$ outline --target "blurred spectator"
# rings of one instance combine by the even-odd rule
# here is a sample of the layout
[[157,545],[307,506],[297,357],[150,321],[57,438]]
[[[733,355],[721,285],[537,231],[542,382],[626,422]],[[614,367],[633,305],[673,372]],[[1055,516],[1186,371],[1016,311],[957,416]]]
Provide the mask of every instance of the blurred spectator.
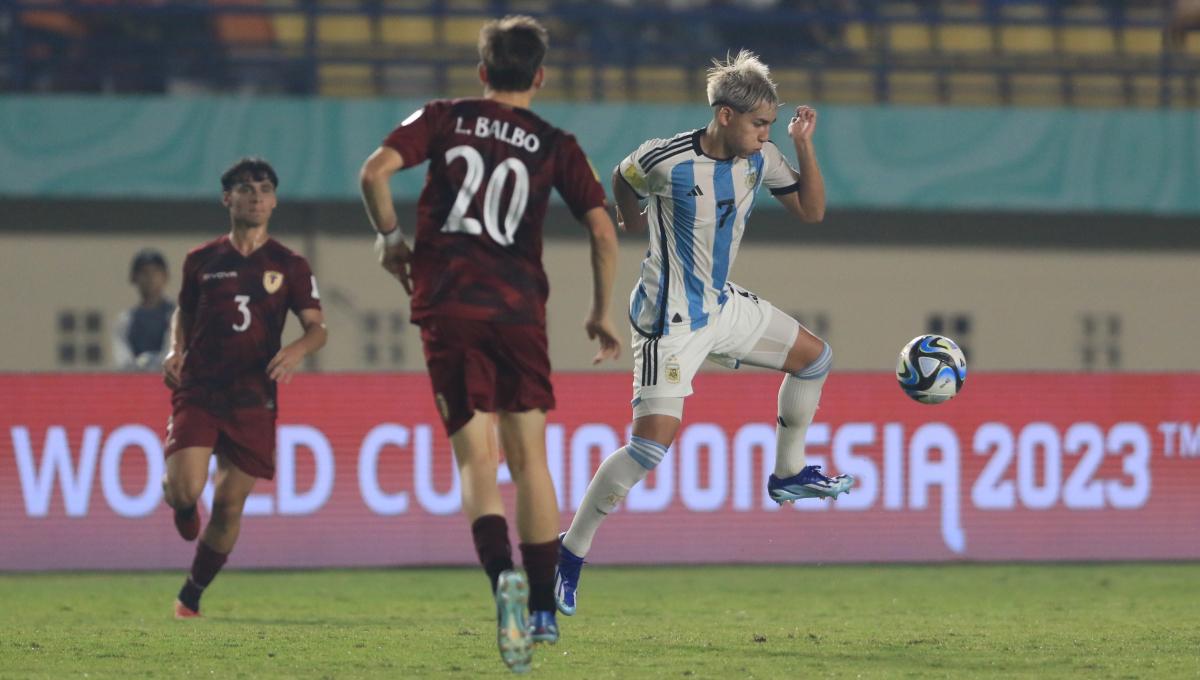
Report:
[[1200,30],[1200,0],[1174,0],[1169,7],[1167,25],[1164,32],[1164,40],[1167,47],[1173,50],[1182,50],[1186,45],[1188,32]]
[[37,91],[69,89],[73,72],[82,64],[82,49],[87,33],[87,28],[84,22],[64,11],[55,10],[57,3],[49,5],[49,9],[31,10],[17,13],[15,30],[20,32],[22,49],[20,56],[24,67],[22,87]]
[[212,10],[202,6],[182,3],[173,5],[163,0],[143,0],[122,5],[111,0],[87,0],[87,4],[108,9],[87,13],[90,39],[88,51],[98,64],[101,89],[106,92],[127,93],[164,93],[176,81],[221,83],[226,76],[224,48],[215,39]]
[[214,25],[217,16],[210,7],[194,3],[170,3],[165,0],[76,0],[70,4],[60,0],[30,0],[15,6],[15,22],[8,40],[20,45],[20,72],[13,77],[20,88],[35,91],[107,92],[112,93],[162,93],[176,86],[217,88],[225,84],[229,76],[225,46],[218,38]]
[[720,21],[719,28],[726,50],[734,52],[741,48],[752,49],[769,62],[787,63],[804,53],[830,46],[840,35],[840,22],[836,17],[844,10],[838,0],[716,0],[712,6],[732,11],[731,20]]
[[137,288],[140,300],[138,305],[123,312],[118,319],[114,328],[112,353],[115,367],[122,370],[145,371],[160,371],[164,351],[169,345],[170,320],[176,305],[165,296],[165,288],[169,277],[166,260],[159,251],[147,248],[140,251],[133,258],[130,269],[130,282]]

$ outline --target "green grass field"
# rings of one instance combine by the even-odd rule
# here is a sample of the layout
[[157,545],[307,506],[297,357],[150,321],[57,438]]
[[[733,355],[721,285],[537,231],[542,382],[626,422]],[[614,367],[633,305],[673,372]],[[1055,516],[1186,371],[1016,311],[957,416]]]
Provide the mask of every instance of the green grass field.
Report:
[[[1200,677],[1200,564],[1120,565],[1031,565],[624,568],[593,566],[585,570],[579,615],[560,619],[562,642],[537,650],[532,678],[969,677]],[[222,573],[204,598],[205,621],[175,621],[169,616],[180,573],[0,575],[0,677],[302,677],[329,678],[508,677],[495,650],[493,619],[482,572],[464,569]]]

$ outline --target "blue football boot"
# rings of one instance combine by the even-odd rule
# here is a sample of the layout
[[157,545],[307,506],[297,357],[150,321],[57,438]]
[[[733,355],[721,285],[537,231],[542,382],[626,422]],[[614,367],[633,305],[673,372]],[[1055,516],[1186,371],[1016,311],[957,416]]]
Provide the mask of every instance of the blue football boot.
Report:
[[807,498],[828,498],[835,499],[840,493],[848,493],[853,485],[855,479],[848,475],[841,475],[831,478],[820,473],[820,466],[807,466],[795,475],[781,479],[772,474],[768,481],[768,492],[771,499],[780,504]]
[[530,616],[530,623],[531,635],[533,642],[540,643],[555,644],[559,638],[559,632],[554,611],[533,611]]
[[566,616],[573,616],[576,610],[576,593],[584,558],[575,555],[562,544],[564,533],[559,535],[560,545],[560,557],[555,576],[555,597],[558,610]]

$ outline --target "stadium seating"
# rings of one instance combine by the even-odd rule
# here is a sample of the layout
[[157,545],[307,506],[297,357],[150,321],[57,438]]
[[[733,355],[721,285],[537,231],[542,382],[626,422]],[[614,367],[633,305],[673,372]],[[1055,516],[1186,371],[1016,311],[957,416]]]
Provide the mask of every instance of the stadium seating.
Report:
[[993,39],[993,32],[990,26],[979,23],[970,24],[945,24],[935,27],[938,49],[943,53],[989,53],[994,50]]
[[[1041,0],[845,0],[839,3],[780,3],[772,9],[736,11],[737,4],[696,1],[674,11],[671,4],[562,0],[210,0],[215,40],[225,47],[230,63],[272,64],[300,74],[299,89],[328,96],[456,96],[475,93],[476,38],[482,22],[501,13],[526,12],[542,17],[551,28],[554,53],[545,99],[678,102],[701,101],[700,72],[711,56],[743,45],[760,51],[776,68],[786,89],[830,103],[961,104],[967,105],[1188,107],[1197,104],[1195,75],[1200,65],[1200,40],[1193,39],[1184,52],[1170,55],[1162,49],[1163,6],[1155,0],[1103,3]],[[14,2],[30,19],[46,9],[45,1]],[[155,12],[154,5],[138,5],[124,11]],[[12,25],[38,30],[33,20]],[[19,70],[13,78],[17,90],[22,82]]]
[[999,78],[991,73],[981,73],[963,72],[961,73],[952,73],[947,76],[948,85],[947,90],[948,102],[955,105],[978,106],[986,106],[999,104],[1001,100]]
[[435,44],[436,34],[434,18],[427,16],[384,16],[379,20],[380,32],[380,37],[384,45],[402,47],[427,48]]
[[939,74],[933,71],[904,71],[892,73],[887,80],[889,91],[888,101],[898,104],[924,104],[941,100]]

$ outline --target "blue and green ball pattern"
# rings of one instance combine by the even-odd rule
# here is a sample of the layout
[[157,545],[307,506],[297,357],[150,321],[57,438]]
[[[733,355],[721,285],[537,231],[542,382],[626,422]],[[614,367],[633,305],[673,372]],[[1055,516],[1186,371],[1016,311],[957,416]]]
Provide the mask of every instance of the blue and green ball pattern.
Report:
[[954,341],[944,336],[930,334],[916,337],[904,346],[899,357],[896,372],[899,385],[910,398],[925,404],[935,404],[944,402],[955,396],[963,387],[967,373],[965,355]]

